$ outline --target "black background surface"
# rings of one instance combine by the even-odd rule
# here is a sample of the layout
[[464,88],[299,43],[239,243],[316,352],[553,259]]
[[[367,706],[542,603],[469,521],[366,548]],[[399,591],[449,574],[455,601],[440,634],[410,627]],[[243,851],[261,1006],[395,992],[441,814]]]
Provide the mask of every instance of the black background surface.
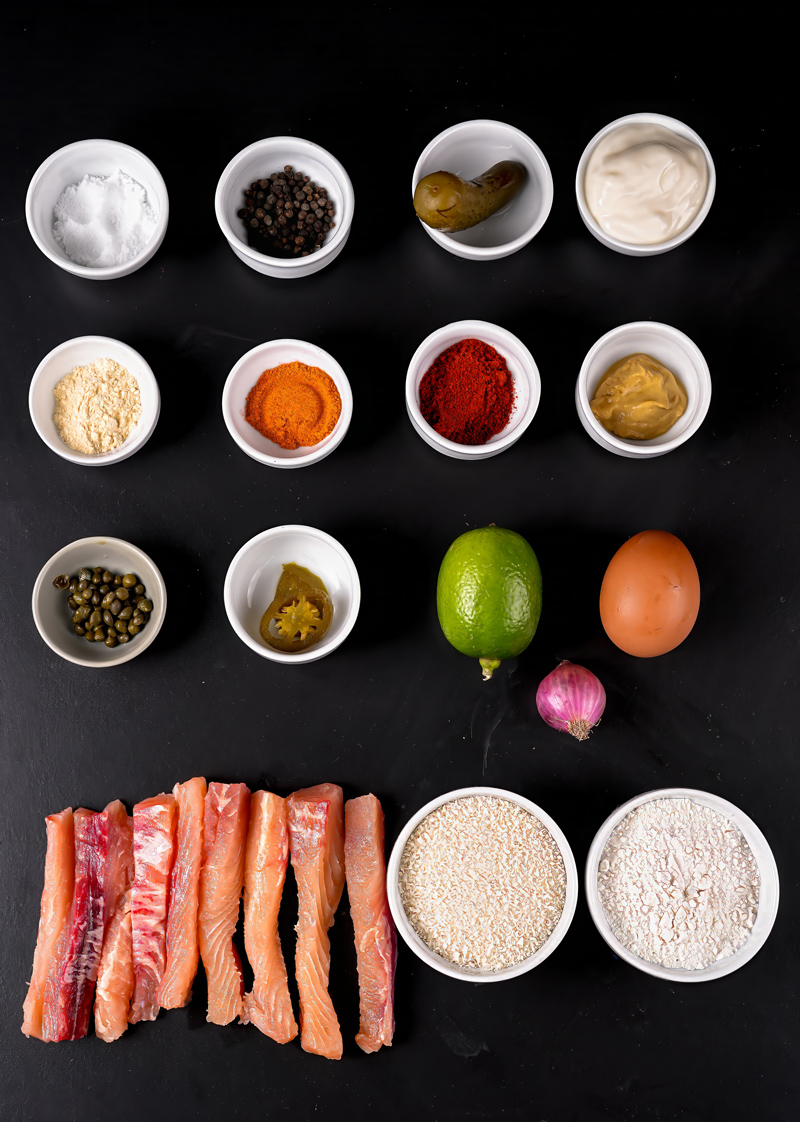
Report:
[[[587,28],[570,15],[484,9],[239,5],[214,13],[190,5],[24,9],[4,31],[0,232],[2,251],[2,814],[0,829],[0,1116],[5,1119],[290,1117],[575,1120],[796,1118],[798,1101],[797,706],[798,561],[797,154],[795,109],[778,84],[776,48],[746,32],[724,50],[711,22],[653,21],[622,48],[620,11]],[[389,845],[410,814],[435,794],[479,782],[517,790],[545,807],[565,830],[581,869],[592,835],[615,805],[642,791],[676,784],[707,789],[738,803],[765,831],[780,867],[782,903],[769,944],[739,973],[706,985],[676,985],[653,979],[617,961],[593,927],[582,894],[570,933],[544,966],[513,982],[483,986],[443,978],[400,947],[395,1046],[366,1057],[354,1045],[358,1011],[355,958],[345,896],[332,936],[332,992],[346,1043],[338,1065],[271,1042],[252,1029],[207,1025],[201,977],[191,1006],[132,1028],[110,1048],[94,1037],[58,1048],[23,1038],[18,1024],[36,936],[44,850],[43,816],[68,805],[100,808],[117,796],[131,804],[195,774],[287,792],[326,779],[382,798]],[[149,154],[167,180],[172,214],[164,245],[142,271],[106,285],[69,276],[38,253],[24,224],[24,191],[37,166],[62,144],[96,135],[125,141]],[[674,253],[637,261],[606,250],[583,227],[574,201],[574,170],[585,143],[610,119],[642,108],[667,113],[694,127],[713,151],[717,196],[701,232]],[[505,120],[532,135],[552,165],[556,199],[546,227],[524,251],[493,264],[463,262],[437,248],[412,217],[408,186],[417,154],[440,129],[474,116]],[[355,184],[352,236],[337,262],[311,278],[289,283],[261,277],[234,258],[214,221],[213,190],[227,160],[253,140],[286,132],[317,141],[340,158]],[[300,669],[256,658],[234,635],[223,611],[222,582],[232,556],[254,533],[294,521],[326,529],[349,549],[362,576],[362,609],[352,636],[333,656]],[[543,376],[542,404],[524,439],[496,459],[468,465],[436,454],[412,432],[402,400],[406,363],[423,337],[444,323],[473,316],[502,324],[529,345]],[[601,451],[581,429],[573,406],[574,380],[587,349],[609,328],[641,317],[672,323],[696,341],[711,366],[715,397],[701,432],[674,454],[638,464]],[[147,655],[103,676],[58,659],[36,634],[29,595],[40,566],[67,541],[100,532],[137,542],[161,566],[170,597],[165,626]],[[151,363],[162,390],[162,419],[143,451],[108,470],[86,471],[53,455],[36,436],[27,412],[28,381],[41,358],[62,340],[90,332],[122,338]],[[220,395],[229,368],[251,346],[279,335],[306,338],[333,352],[348,373],[356,399],[353,424],[342,446],[320,465],[292,473],[259,466],[234,446],[221,420]],[[440,558],[457,534],[492,521],[526,535],[544,570],[544,613],[533,645],[489,682],[440,635],[433,596]],[[701,574],[702,606],[696,629],[676,652],[638,661],[615,649],[602,632],[596,602],[605,565],[625,538],[650,526],[674,531],[689,546]],[[590,665],[608,689],[606,717],[586,745],[544,727],[532,705],[536,686],[560,656]],[[284,907],[284,949],[291,954],[292,883]]]

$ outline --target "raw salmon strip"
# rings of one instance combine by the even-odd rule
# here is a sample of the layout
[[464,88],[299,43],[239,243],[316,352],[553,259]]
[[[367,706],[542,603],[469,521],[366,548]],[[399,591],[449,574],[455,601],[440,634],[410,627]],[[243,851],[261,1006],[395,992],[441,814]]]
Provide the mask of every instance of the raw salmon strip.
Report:
[[177,807],[176,851],[171,875],[166,935],[166,970],[156,997],[161,1007],[166,1009],[181,1008],[189,1002],[198,965],[197,919],[199,895],[199,881],[202,857],[204,818],[204,804],[207,788],[205,778],[196,777],[184,783],[175,785],[173,792]]
[[347,801],[345,808],[345,865],[350,911],[354,926],[360,997],[360,1030],[355,1039],[361,1049],[368,1053],[378,1051],[382,1045],[391,1046],[394,1028],[394,985],[397,951],[395,930],[388,904],[384,850],[384,817],[379,800],[372,794]]
[[297,1026],[293,1014],[286,969],[278,934],[278,916],[288,860],[289,840],[285,800],[267,791],[256,791],[251,796],[244,879],[244,931],[246,952],[254,973],[253,991],[245,995],[242,1023],[253,1023],[264,1033],[279,1043],[286,1043],[297,1035]]
[[210,783],[205,801],[203,859],[200,877],[198,932],[200,951],[208,980],[208,1005],[207,1020],[222,1026],[242,1015],[244,987],[239,957],[233,942],[233,934],[237,926],[244,875],[250,796],[249,790],[245,784]]
[[304,1050],[332,1059],[341,1059],[343,1048],[340,1027],[328,991],[330,960],[330,944],[327,932],[334,924],[334,915],[340,901],[345,881],[343,795],[340,787],[327,783],[292,793],[287,800],[291,860],[298,887],[298,912],[296,961],[295,965],[300,1003],[301,1045]]
[[73,898],[69,918],[63,930],[46,982],[42,1029],[42,1038],[51,1041],[73,1040],[85,1036],[88,1029],[104,934],[105,876],[108,845],[108,817],[105,812],[95,813],[80,807],[74,815],[75,849],[75,873]]
[[166,929],[169,883],[174,854],[174,831],[176,804],[174,796],[163,793],[133,806],[134,877],[131,903],[133,960],[135,981],[133,997],[128,1019],[132,1023],[156,1018],[159,1011],[157,993],[166,965]]
[[105,933],[97,979],[94,1014],[96,1035],[108,1043],[119,1038],[127,1029],[129,1006],[134,987],[131,920],[131,887],[134,871],[133,844],[133,821],[120,801],[116,800],[107,806],[105,812],[108,819],[108,849],[105,884]]
[[68,808],[60,813],[46,817],[47,846],[45,864],[44,886],[41,899],[39,926],[31,979],[23,1007],[24,1016],[22,1031],[25,1035],[42,1039],[42,1020],[46,979],[56,945],[68,919],[73,897],[75,865],[74,848],[74,825],[72,808]]

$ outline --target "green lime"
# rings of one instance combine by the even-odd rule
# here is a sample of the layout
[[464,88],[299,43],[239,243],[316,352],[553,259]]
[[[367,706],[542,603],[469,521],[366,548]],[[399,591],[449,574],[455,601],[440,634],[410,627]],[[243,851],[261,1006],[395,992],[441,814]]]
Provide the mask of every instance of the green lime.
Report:
[[437,609],[440,623],[446,638],[460,653],[480,659],[484,679],[488,680],[502,659],[519,656],[527,647],[535,634],[541,611],[542,581],[540,568],[534,551],[525,539],[513,531],[492,525],[467,532],[454,541],[445,555],[439,573],[437,589]]

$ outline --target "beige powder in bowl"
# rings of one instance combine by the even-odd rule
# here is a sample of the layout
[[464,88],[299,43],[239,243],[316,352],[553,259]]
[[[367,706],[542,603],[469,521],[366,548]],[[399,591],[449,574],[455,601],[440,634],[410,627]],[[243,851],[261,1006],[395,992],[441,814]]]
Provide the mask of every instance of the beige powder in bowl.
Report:
[[60,380],[54,388],[55,406],[53,419],[61,439],[74,451],[90,455],[109,452],[119,448],[136,428],[142,413],[141,397],[137,379],[124,367],[110,358],[101,358],[86,366],[79,366]]

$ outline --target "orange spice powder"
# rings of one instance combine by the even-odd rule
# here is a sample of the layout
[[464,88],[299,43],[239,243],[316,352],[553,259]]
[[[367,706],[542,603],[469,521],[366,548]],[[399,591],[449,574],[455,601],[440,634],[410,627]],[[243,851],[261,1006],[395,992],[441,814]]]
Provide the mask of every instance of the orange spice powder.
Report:
[[316,445],[331,433],[341,413],[341,399],[333,379],[322,369],[299,362],[290,362],[265,371],[248,394],[244,419],[265,437],[285,449],[294,449]]

